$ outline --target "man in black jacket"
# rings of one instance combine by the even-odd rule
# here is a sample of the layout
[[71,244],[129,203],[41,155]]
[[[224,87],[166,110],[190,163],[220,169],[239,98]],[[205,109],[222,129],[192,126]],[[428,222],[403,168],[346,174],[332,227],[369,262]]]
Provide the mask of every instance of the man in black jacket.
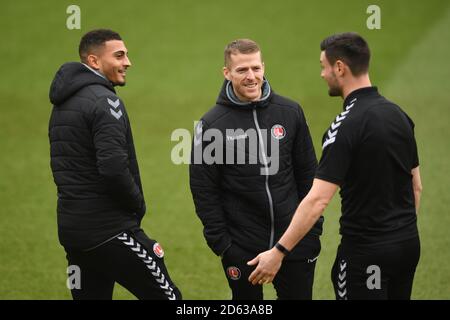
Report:
[[[298,204],[309,191],[317,164],[316,158],[308,127],[302,110],[298,104],[273,92],[268,82],[264,77],[264,65],[259,47],[253,40],[242,39],[231,42],[225,49],[224,83],[215,106],[202,117],[195,130],[190,171],[190,184],[197,213],[204,226],[204,235],[208,244],[216,255],[221,256],[224,270],[234,299],[263,299],[262,285],[251,286],[247,279],[253,269],[245,263],[258,252],[272,248],[289,224]],[[320,237],[323,221],[319,221],[313,229],[293,251],[289,258],[284,261],[282,269],[274,281],[275,288],[279,299],[311,299],[316,258],[320,251]]]
[[49,132],[52,172],[58,191],[57,213],[59,238],[66,251],[70,270],[79,270],[81,282],[69,285],[74,299],[111,299],[115,282],[120,283],[140,299],[180,299],[181,295],[169,276],[163,260],[164,251],[156,241],[147,237],[140,225],[146,209],[129,119],[123,103],[116,94],[114,86],[125,86],[126,71],[131,65],[126,47],[120,36],[111,30],[100,29],[89,32],[82,37],[79,48],[79,52],[82,63],[73,62],[64,64],[57,72],[50,89],[50,101],[54,104],[49,125]]
[[[322,155],[311,190],[299,205],[288,229],[279,241],[278,246],[286,252],[294,247],[312,227],[339,188],[342,199],[342,215],[340,219],[340,232],[342,236],[332,271],[332,278],[336,299],[343,300],[352,299],[377,300],[386,299],[397,300],[410,299],[414,276],[420,255],[420,241],[417,226],[417,218],[422,188],[417,147],[414,135],[414,123],[400,107],[379,94],[377,88],[372,86],[369,76],[370,51],[367,42],[356,33],[343,33],[330,36],[322,41],[320,59],[322,70],[321,75],[327,83],[329,96],[340,96],[344,99],[343,110],[334,120],[323,136]],[[258,266],[248,279],[253,283],[272,281],[285,255],[275,248],[260,254],[249,263]]]

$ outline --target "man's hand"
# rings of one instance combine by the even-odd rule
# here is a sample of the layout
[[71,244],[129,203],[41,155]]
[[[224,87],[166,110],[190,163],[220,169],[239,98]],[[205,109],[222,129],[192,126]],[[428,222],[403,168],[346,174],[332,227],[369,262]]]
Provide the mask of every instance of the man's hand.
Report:
[[282,261],[284,257],[284,254],[275,248],[271,249],[260,254],[252,260],[246,263],[249,265],[257,265],[256,269],[251,273],[248,280],[254,285],[261,284],[259,285],[266,284],[272,282],[274,278],[279,270],[281,266]]

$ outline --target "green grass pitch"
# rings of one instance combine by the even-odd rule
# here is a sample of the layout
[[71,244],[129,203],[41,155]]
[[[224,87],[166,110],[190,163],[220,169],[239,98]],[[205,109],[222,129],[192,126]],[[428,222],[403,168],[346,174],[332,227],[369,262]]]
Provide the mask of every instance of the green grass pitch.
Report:
[[[57,239],[56,218],[56,191],[50,171],[47,127],[51,106],[48,99],[48,88],[56,70],[64,62],[77,60],[77,47],[81,35],[92,28],[107,27],[118,31],[125,40],[133,64],[128,73],[128,85],[118,90],[130,114],[148,209],[143,225],[147,233],[161,242],[166,252],[166,262],[172,277],[187,299],[228,299],[230,294],[219,260],[208,248],[203,238],[201,225],[195,214],[188,184],[187,165],[173,165],[169,157],[174,144],[169,138],[175,128],[186,128],[192,131],[193,123],[213,105],[222,82],[222,58],[224,45],[235,38],[249,37],[261,43],[266,67],[266,75],[275,91],[300,102],[304,109],[319,157],[321,135],[341,108],[341,99],[329,99],[325,82],[320,78],[319,43],[324,37],[336,32],[355,31],[366,37],[372,50],[371,79],[388,98],[400,104],[415,122],[424,190],[419,222],[422,250],[413,290],[412,299],[450,299],[450,256],[448,175],[450,154],[448,139],[450,112],[450,68],[448,56],[450,49],[450,4],[447,0],[409,1],[352,0],[348,1],[234,1],[97,1],[17,1],[5,0],[0,14],[3,75],[0,82],[0,299],[70,299],[70,293],[65,286],[66,274],[65,254]],[[337,197],[326,211],[322,250],[317,265],[313,299],[335,299],[329,275],[339,240],[338,230],[339,202]],[[381,30],[369,30],[366,26],[367,8],[372,3],[381,7]],[[81,7],[81,30],[68,30],[66,9],[72,3]],[[129,299],[135,298],[120,286],[116,286],[114,298]],[[275,299],[275,292],[268,285],[266,299]]]

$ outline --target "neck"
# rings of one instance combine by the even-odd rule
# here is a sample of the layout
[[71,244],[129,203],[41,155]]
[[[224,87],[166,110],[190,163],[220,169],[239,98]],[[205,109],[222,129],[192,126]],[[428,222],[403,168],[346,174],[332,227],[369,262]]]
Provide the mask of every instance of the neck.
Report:
[[345,100],[348,95],[352,92],[358,89],[366,87],[371,87],[372,85],[368,74],[364,74],[364,75],[357,77],[352,77],[352,78],[348,80],[347,84],[343,87],[342,94],[342,98]]

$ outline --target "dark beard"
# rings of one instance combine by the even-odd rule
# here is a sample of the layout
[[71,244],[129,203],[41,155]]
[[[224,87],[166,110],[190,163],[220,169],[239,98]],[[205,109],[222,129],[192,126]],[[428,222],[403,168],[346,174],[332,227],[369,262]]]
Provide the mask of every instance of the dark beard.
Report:
[[333,80],[331,84],[329,83],[328,82],[329,90],[328,88],[328,93],[330,97],[342,96],[342,88],[339,87],[337,83],[338,83],[336,76],[333,72],[332,74]]
[[342,90],[340,88],[334,87],[330,87],[328,91],[329,96],[331,97],[342,96]]

